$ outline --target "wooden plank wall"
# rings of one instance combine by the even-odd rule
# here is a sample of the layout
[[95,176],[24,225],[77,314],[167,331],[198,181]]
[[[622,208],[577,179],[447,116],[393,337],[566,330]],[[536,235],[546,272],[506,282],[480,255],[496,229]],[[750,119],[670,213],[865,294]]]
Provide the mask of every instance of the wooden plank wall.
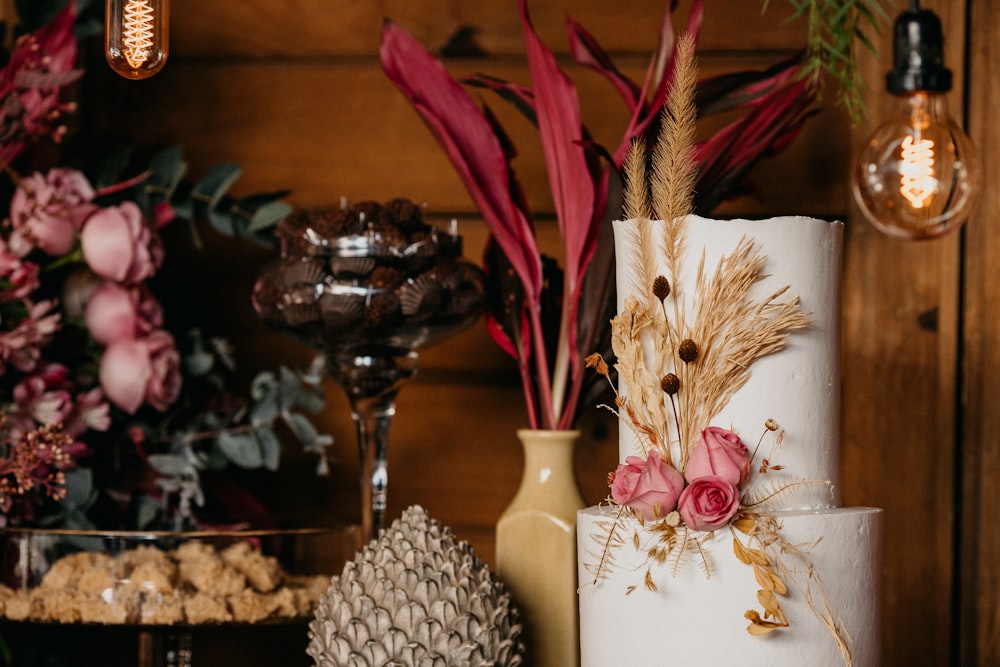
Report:
[[[884,665],[949,664],[963,651],[962,664],[999,664],[996,564],[1000,545],[991,527],[1000,502],[988,481],[1000,466],[991,435],[998,429],[988,399],[996,393],[998,325],[989,319],[998,296],[991,270],[999,251],[986,221],[1000,212],[1000,199],[990,193],[967,232],[918,245],[887,239],[861,220],[852,205],[846,180],[852,153],[874,121],[853,128],[830,101],[788,153],[764,165],[754,174],[761,198],[732,201],[715,213],[722,216],[798,213],[848,220],[844,291],[842,491],[845,503],[886,508]],[[297,206],[337,206],[342,196],[351,201],[405,196],[426,204],[431,216],[460,219],[468,257],[477,259],[486,235],[469,199],[419,118],[381,73],[376,55],[382,17],[394,18],[434,51],[450,43],[461,46],[445,63],[457,75],[481,72],[528,81],[514,0],[384,0],[373,4],[334,0],[172,0],[172,58],[163,74],[135,84],[108,77],[94,93],[103,99],[107,126],[144,145],[180,143],[196,176],[218,161],[238,161],[246,169],[237,193],[292,188],[289,200]],[[513,431],[527,422],[514,366],[478,327],[422,355],[420,376],[400,393],[390,455],[390,517],[409,504],[421,503],[491,561],[493,524],[517,487],[522,459]],[[253,368],[306,362],[311,353],[258,325],[248,303],[254,273],[269,255],[249,247],[211,238],[205,254],[174,261],[172,279],[192,315],[223,313],[243,363]],[[763,17],[756,1],[707,1],[699,57],[704,74],[764,66],[798,49],[804,39],[802,23],[785,23],[786,3],[773,1]],[[332,384],[323,425],[336,436],[338,465],[330,479],[315,479],[310,461],[290,451],[270,500],[284,511],[317,524],[357,513],[353,432],[345,399]],[[568,12],[595,33],[627,72],[639,76],[654,45],[664,0],[637,0],[613,5],[597,0],[531,2],[537,29],[551,46],[564,54],[563,16]],[[947,60],[962,91],[966,8],[973,9],[971,72],[983,83],[996,68],[996,16],[986,0],[947,3],[925,2],[942,16],[948,37]],[[492,98],[519,149],[518,167],[548,252],[558,252],[538,143],[529,128]],[[595,502],[604,496],[603,474],[616,460],[616,427],[596,409],[584,419],[577,469],[586,499]],[[598,139],[615,144],[626,118],[615,94],[594,74],[568,67],[580,90],[585,119]],[[971,119],[977,140],[988,146],[1000,142],[992,117],[1000,99],[980,82],[972,87]],[[880,59],[862,56],[873,115],[884,108],[881,79],[891,57],[883,38]],[[959,113],[963,96],[956,94],[951,109]],[[685,18],[688,1],[675,14]]]

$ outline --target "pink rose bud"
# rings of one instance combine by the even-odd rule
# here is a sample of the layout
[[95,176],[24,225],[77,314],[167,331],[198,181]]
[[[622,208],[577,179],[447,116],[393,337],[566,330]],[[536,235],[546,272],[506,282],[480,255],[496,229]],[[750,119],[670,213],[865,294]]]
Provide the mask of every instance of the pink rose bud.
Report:
[[108,279],[131,284],[140,282],[154,275],[162,262],[163,250],[159,237],[146,221],[137,205],[127,200],[119,206],[100,209],[90,216],[84,224],[81,235],[82,250],[88,266],[97,274]]
[[123,339],[135,339],[148,334],[162,325],[162,310],[159,304],[146,289],[135,287],[128,288],[111,281],[104,283],[91,294],[86,303],[85,314],[86,325],[93,338],[104,346]]
[[739,489],[728,480],[715,476],[705,476],[692,481],[681,494],[678,503],[678,511],[685,525],[693,530],[711,531],[726,526],[739,509],[740,503]]
[[611,488],[611,494],[615,501],[641,514],[646,520],[650,521],[661,518],[676,508],[678,498],[684,487],[684,477],[674,468],[663,460],[658,453],[652,451],[644,462],[641,457],[627,456],[625,464],[620,464],[616,470]]
[[181,382],[179,369],[180,357],[174,346],[174,339],[167,331],[158,330],[143,338],[132,340],[120,340],[107,347],[102,357],[99,370],[100,385],[107,399],[131,415],[144,403],[146,403],[163,412],[178,398]]
[[65,255],[75,246],[77,233],[83,221],[97,207],[92,203],[95,193],[85,176],[79,171],[63,168],[54,168],[44,175],[36,172],[19,180],[11,201],[10,218],[13,229],[11,245],[17,253],[23,256],[34,246],[53,256]]
[[702,477],[717,476],[737,486],[748,479],[750,471],[750,462],[748,449],[736,434],[729,430],[716,427],[708,427],[702,431],[699,441],[692,451],[684,471],[685,478],[690,482]]

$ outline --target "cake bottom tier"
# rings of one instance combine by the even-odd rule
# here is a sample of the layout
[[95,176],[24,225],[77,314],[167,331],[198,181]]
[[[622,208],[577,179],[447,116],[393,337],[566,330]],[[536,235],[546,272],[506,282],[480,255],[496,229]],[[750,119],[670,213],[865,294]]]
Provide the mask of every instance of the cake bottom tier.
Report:
[[[759,637],[748,634],[747,610],[757,610],[762,618],[765,613],[757,598],[760,587],[753,567],[736,558],[731,529],[719,530],[703,544],[704,559],[694,550],[686,550],[687,556],[679,565],[670,559],[656,565],[647,553],[657,538],[641,528],[636,538],[637,523],[631,520],[620,522],[614,536],[622,540],[610,550],[611,563],[603,566],[595,584],[595,567],[605,555],[604,540],[614,516],[605,508],[591,507],[578,512],[581,667],[661,667],[665,665],[737,665],[741,667],[789,665],[870,667],[880,662],[880,578],[882,543],[882,511],[874,508],[839,508],[823,510],[774,512],[781,538],[804,554],[804,560],[786,552],[775,569],[788,568],[782,574],[789,592],[777,598],[789,624]],[[846,655],[829,627],[839,622]],[[824,597],[831,617],[823,621]],[[646,585],[648,575],[656,590]]]

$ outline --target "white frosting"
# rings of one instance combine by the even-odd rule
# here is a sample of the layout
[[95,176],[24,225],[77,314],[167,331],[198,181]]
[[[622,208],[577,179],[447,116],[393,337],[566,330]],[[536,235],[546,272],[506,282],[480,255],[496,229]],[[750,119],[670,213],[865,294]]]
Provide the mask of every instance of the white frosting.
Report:
[[[751,291],[751,297],[762,301],[784,286],[790,288],[779,300],[799,297],[802,310],[810,314],[812,322],[807,328],[792,332],[786,339],[785,350],[756,360],[749,381],[733,395],[727,406],[708,424],[734,430],[751,449],[764,431],[764,421],[774,419],[784,431],[782,444],[770,461],[785,467],[781,472],[769,472],[765,479],[770,484],[795,479],[826,480],[830,483],[805,486],[782,498],[787,509],[805,509],[837,506],[839,428],[839,292],[843,224],[804,217],[782,217],[763,220],[712,220],[688,215],[685,225],[680,277],[671,278],[672,291],[667,301],[667,313],[673,313],[673,299],[680,299],[689,326],[694,316],[696,275],[703,253],[706,274],[712,275],[721,257],[731,255],[743,238],[751,239],[766,258],[764,277]],[[615,221],[618,298],[618,311],[637,283],[638,257],[630,245],[637,222]],[[634,433],[623,422],[619,430],[621,460],[637,451]],[[656,247],[660,247],[665,224],[655,220],[653,230]],[[660,252],[659,273],[670,277],[665,260]],[[619,390],[627,394],[627,387],[620,383]]]
[[[852,662],[846,662],[828,628],[809,606],[801,591],[789,581],[789,595],[779,600],[791,626],[760,637],[748,634],[745,612],[754,609],[761,613],[753,568],[735,558],[730,529],[718,530],[706,546],[712,574],[707,579],[695,556],[675,571],[669,564],[652,565],[646,551],[654,538],[641,532],[638,549],[631,539],[638,522],[625,518],[625,541],[614,550],[614,564],[594,583],[593,567],[601,559],[609,509],[592,507],[577,513],[582,667],[689,665],[738,665],[742,667],[788,665],[871,667],[880,663],[880,586],[882,511],[869,508],[838,508],[839,496],[826,485],[813,485],[781,499],[780,511],[774,511],[785,540],[804,549],[837,618],[843,621],[850,639]],[[793,479],[828,480],[835,489],[838,479],[839,419],[839,339],[842,224],[801,217],[722,221],[690,216],[686,219],[680,275],[671,277],[661,251],[658,271],[670,279],[672,289],[666,313],[674,313],[674,299],[688,326],[696,308],[695,279],[703,255],[706,274],[713,274],[720,258],[732,253],[743,238],[751,240],[766,258],[764,279],[753,288],[752,296],[759,301],[788,285],[783,301],[796,296],[813,321],[807,328],[791,332],[783,350],[755,361],[748,381],[710,424],[734,430],[752,450],[769,418],[784,430],[782,444],[772,455],[768,444],[762,454],[785,469],[756,477],[770,485]],[[633,221],[615,221],[619,312],[639,281]],[[634,434],[624,421],[620,426],[620,459],[637,452]],[[662,249],[663,222],[653,223],[654,246]],[[643,584],[648,568],[658,590],[650,591]]]
[[[709,579],[692,559],[674,575],[666,565],[652,569],[656,592],[642,586],[648,562],[646,552],[635,550],[630,539],[615,552],[616,566],[601,582],[592,585],[593,575],[583,565],[600,557],[600,547],[589,536],[602,532],[594,522],[607,517],[596,507],[581,510],[578,516],[579,570],[581,615],[580,624],[582,667],[661,667],[665,665],[706,665],[838,667],[845,663],[832,636],[791,583],[788,597],[779,598],[790,625],[764,636],[750,636],[744,614],[749,609],[762,610],[757,603],[758,586],[751,567],[736,559],[729,530],[718,530],[707,549],[713,566]],[[783,527],[781,535],[793,544],[815,544],[807,552],[836,614],[842,619],[852,640],[853,666],[868,667],[879,664],[880,622],[881,510],[865,508],[837,509],[775,513]],[[627,535],[637,525],[631,522]]]

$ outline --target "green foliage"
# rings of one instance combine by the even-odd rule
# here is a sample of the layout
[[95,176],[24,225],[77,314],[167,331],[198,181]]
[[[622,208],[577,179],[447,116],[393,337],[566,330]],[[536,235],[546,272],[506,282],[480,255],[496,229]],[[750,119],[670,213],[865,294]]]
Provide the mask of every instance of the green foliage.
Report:
[[[261,372],[252,381],[247,398],[236,399],[225,390],[232,367],[227,342],[220,340],[204,341],[199,332],[193,331],[184,356],[186,396],[197,395],[195,383],[207,389],[204,396],[214,397],[207,400],[190,399],[175,407],[166,418],[167,428],[147,428],[147,438],[154,440],[159,432],[170,432],[168,450],[148,456],[148,463],[159,476],[157,482],[167,497],[165,504],[176,508],[172,516],[173,528],[182,529],[191,518],[191,507],[205,502],[199,479],[203,471],[220,470],[232,465],[248,469],[262,468],[273,471],[279,468],[283,441],[290,437],[278,431],[285,429],[306,451],[318,455],[318,474],[326,474],[328,467],[326,451],[333,441],[331,436],[319,433],[305,413],[318,413],[325,405],[321,384],[323,377],[323,358],[318,356],[309,368],[301,372],[282,367],[277,375],[270,371]],[[159,511],[150,511],[148,519],[159,518]]]
[[[807,23],[807,57],[802,74],[817,81],[826,74],[837,84],[837,101],[844,108],[853,122],[857,123],[865,113],[863,94],[866,88],[857,67],[856,43],[873,52],[877,50],[868,36],[870,30],[879,33],[882,23],[889,19],[882,0],[789,0],[793,13],[789,20],[805,19]],[[763,5],[765,12],[771,0],[763,0]]]

